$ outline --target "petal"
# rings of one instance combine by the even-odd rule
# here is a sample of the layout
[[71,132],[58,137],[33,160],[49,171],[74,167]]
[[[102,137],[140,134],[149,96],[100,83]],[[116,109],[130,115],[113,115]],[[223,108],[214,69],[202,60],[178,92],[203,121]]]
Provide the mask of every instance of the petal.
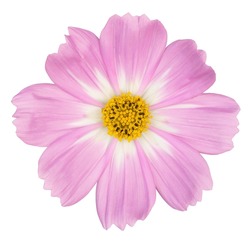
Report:
[[108,74],[113,86],[117,93],[130,91],[136,94],[142,84],[142,86],[150,80],[153,74],[166,45],[167,34],[162,24],[158,20],[151,21],[144,15],[139,17],[128,14],[122,17],[116,15],[110,18],[107,24],[101,33],[100,42],[101,51],[106,65]]
[[179,104],[155,110],[152,113],[154,120],[152,121],[152,125],[160,129],[162,129],[178,136],[192,147],[200,152],[210,154],[218,154],[229,150],[233,148],[233,144],[232,139],[238,131],[237,127],[238,123],[236,116],[239,111],[239,107],[233,99],[225,96],[214,94],[203,94]]
[[54,83],[67,92],[84,102],[100,106],[113,96],[114,92],[107,79],[99,49],[99,39],[93,34],[91,32],[76,28],[69,28],[70,36],[66,36],[67,43],[62,45],[59,49],[58,53],[49,55],[46,62],[46,69],[48,74]]
[[24,89],[12,99],[13,104],[17,106],[17,110],[13,116],[17,119],[13,122],[16,125],[18,137],[28,144],[40,146],[47,146],[59,137],[67,133],[73,128],[79,127],[90,124],[101,123],[100,108],[95,106],[82,103],[76,98],[66,93],[53,84],[37,84]]
[[44,189],[51,189],[51,195],[59,197],[63,206],[71,205],[82,199],[92,188],[96,183],[108,162],[106,156],[111,152],[114,147],[114,145],[109,136],[101,128],[97,129],[92,126],[88,126],[73,131],[58,139],[45,150],[39,161],[39,177],[45,180]]
[[151,163],[155,184],[158,191],[165,201],[172,207],[179,210],[186,210],[189,205],[195,205],[197,201],[200,201],[202,197],[202,190],[207,190],[212,188],[212,179],[206,162],[200,154],[189,146],[177,138],[155,128],[151,128],[152,130],[145,133],[139,141],[148,159]]
[[195,42],[191,40],[179,40],[172,43],[166,48],[159,65],[152,80],[146,90],[143,96],[151,105],[151,108],[154,109],[178,103],[196,96],[202,93],[210,87],[215,82],[215,73],[212,68],[206,65],[205,62],[206,57],[204,51],[197,50],[197,46]]
[[87,81],[90,79],[103,93],[108,99],[114,95],[114,91],[107,77],[104,64],[102,58],[100,51],[99,44],[99,39],[92,33],[86,30],[74,27],[70,27],[69,32],[70,36],[67,37],[67,39],[73,49],[75,49],[82,59],[81,66],[85,72],[88,76],[87,80],[84,77],[84,81]]
[[126,224],[133,226],[138,219],[144,219],[150,211],[155,201],[155,188],[151,172],[147,161],[142,154],[141,148],[133,142],[129,143],[125,141],[123,142],[118,142],[113,155],[108,166],[102,175],[97,185],[97,206],[98,214],[104,228],[108,229],[113,223],[121,229],[125,228]]

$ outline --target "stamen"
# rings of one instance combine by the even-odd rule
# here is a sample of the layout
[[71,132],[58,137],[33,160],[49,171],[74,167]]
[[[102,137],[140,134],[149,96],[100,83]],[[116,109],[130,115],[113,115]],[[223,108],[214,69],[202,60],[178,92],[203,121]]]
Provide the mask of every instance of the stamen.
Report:
[[142,132],[145,132],[148,128],[152,117],[149,110],[149,106],[142,98],[138,96],[133,96],[129,91],[128,93],[124,93],[119,96],[115,96],[108,101],[102,111],[103,124],[108,130],[108,134],[116,138],[120,141],[124,139],[130,141],[135,139],[141,136]]

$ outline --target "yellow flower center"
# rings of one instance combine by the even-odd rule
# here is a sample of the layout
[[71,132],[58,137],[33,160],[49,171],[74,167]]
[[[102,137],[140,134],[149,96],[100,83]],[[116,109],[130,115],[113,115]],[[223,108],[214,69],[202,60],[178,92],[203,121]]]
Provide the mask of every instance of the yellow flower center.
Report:
[[120,141],[124,139],[130,141],[135,139],[141,136],[142,132],[146,131],[148,128],[152,117],[149,110],[149,105],[139,96],[133,96],[129,91],[128,93],[124,93],[118,96],[115,96],[108,101],[105,106],[102,110],[102,114],[103,124],[108,130],[108,134],[116,138]]

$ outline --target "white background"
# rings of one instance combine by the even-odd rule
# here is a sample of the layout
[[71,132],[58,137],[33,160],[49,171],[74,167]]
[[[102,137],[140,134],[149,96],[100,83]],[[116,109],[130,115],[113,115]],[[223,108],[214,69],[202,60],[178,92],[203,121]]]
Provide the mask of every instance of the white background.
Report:
[[[198,242],[217,241],[250,241],[250,162],[249,158],[250,92],[249,84],[250,78],[250,42],[249,27],[250,19],[248,1],[238,0],[196,1],[192,0],[154,1],[118,0],[110,1],[84,0],[54,1],[0,0],[0,146],[0,242],[19,241],[70,241],[74,242],[83,241],[169,241],[173,242],[186,241]],[[187,212],[180,212],[172,209],[158,196],[154,207],[145,221],[138,221],[134,227],[126,227],[124,232],[113,226],[107,231],[103,229],[98,219],[95,204],[95,189],[84,199],[72,207],[61,208],[58,198],[52,198],[49,191],[43,190],[43,181],[37,177],[37,162],[44,148],[28,146],[16,137],[12,119],[15,108],[11,103],[12,97],[26,86],[37,83],[50,81],[45,71],[44,66],[47,55],[57,51],[58,45],[64,42],[64,34],[67,34],[67,26],[74,26],[89,29],[99,36],[101,30],[110,16],[114,14],[122,15],[128,12],[134,15],[146,14],[152,19],[159,19],[168,30],[169,42],[179,39],[190,38],[195,40],[200,48],[205,50],[208,56],[207,63],[213,67],[217,74],[217,81],[210,91],[227,95],[235,98],[241,107],[239,132],[234,139],[235,148],[231,151],[217,156],[206,156],[214,181],[213,191],[203,192],[203,201],[194,207],[190,207]]]

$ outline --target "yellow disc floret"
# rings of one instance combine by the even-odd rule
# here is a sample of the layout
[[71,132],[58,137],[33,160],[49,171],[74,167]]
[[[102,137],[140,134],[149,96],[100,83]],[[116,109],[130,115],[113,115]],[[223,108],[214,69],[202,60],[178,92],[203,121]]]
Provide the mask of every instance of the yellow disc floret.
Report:
[[120,141],[124,139],[130,141],[135,139],[141,136],[142,132],[146,131],[149,127],[151,116],[149,109],[149,105],[139,96],[133,96],[129,91],[128,93],[124,93],[118,96],[115,96],[108,101],[102,111],[103,124],[108,130],[108,134],[115,137]]

